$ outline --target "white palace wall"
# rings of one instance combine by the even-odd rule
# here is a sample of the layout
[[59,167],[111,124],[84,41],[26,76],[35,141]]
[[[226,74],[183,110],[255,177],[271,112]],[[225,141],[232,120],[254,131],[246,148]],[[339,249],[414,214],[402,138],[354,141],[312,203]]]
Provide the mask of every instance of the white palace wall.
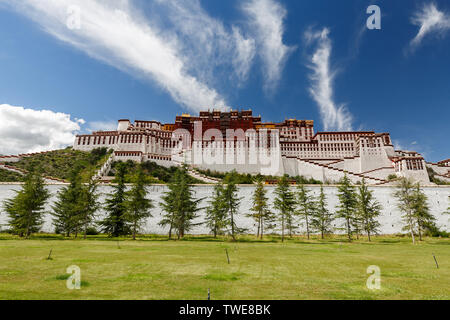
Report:
[[[374,192],[375,198],[383,205],[382,215],[379,220],[381,224],[381,234],[396,234],[401,232],[403,226],[401,214],[396,206],[397,201],[392,195],[395,191],[395,187],[381,186],[370,187]],[[449,205],[450,187],[445,187],[438,186],[434,187],[424,187],[423,190],[428,197],[432,215],[436,217],[438,226],[442,229],[450,232],[450,215],[443,215]],[[168,190],[166,186],[160,185],[148,186],[148,197],[154,201],[155,207],[152,212],[153,217],[148,220],[144,229],[145,233],[158,234],[167,234],[168,230],[157,225],[161,218],[162,211],[159,205],[162,195]],[[254,186],[239,186],[238,195],[242,198],[240,208],[236,220],[237,226],[249,229],[249,234],[255,231],[254,221],[244,216],[249,213],[252,205],[252,194],[255,188]],[[201,206],[207,206],[208,198],[212,195],[214,186],[212,185],[199,185],[194,187],[195,194],[198,199],[203,198],[207,198],[202,201]],[[337,195],[337,188],[334,186],[324,186],[324,191],[327,197],[329,211],[334,212],[338,202]],[[0,203],[6,199],[14,196],[14,190],[20,189],[20,184],[0,184]],[[63,187],[60,185],[48,185],[48,188],[52,195],[46,207],[46,211],[50,212],[52,203],[56,200],[56,193]],[[43,231],[51,232],[55,229],[51,224],[52,216],[46,213]],[[111,186],[99,186],[99,191],[101,194],[100,201],[105,201],[105,194],[112,191]],[[207,234],[208,230],[203,226],[197,226],[189,234]],[[273,204],[275,186],[267,186],[269,202]],[[2,229],[6,227],[7,218],[2,209],[0,209],[0,224]],[[312,190],[313,194],[318,195],[320,191],[320,186],[307,186]],[[334,227],[338,228],[343,226],[344,221],[337,220]],[[202,222],[204,218],[205,213],[203,210],[196,222]],[[304,227],[300,225],[299,234],[305,232]],[[104,211],[99,211],[99,218],[104,217]],[[336,233],[340,233],[337,229]]]

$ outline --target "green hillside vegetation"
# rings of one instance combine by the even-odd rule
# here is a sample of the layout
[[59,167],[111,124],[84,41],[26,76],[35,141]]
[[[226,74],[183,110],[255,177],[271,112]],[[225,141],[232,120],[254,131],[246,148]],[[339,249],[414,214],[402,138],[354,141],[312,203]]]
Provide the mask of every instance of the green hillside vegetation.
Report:
[[107,148],[103,148],[95,149],[91,152],[76,151],[69,147],[69,148],[38,154],[23,158],[21,161],[14,163],[9,163],[9,165],[26,170],[29,170],[34,167],[42,171],[44,175],[66,180],[69,178],[70,173],[73,168],[79,166],[81,169],[81,174],[83,182],[88,182],[91,176],[97,172],[106,161],[110,153]]
[[[217,171],[206,170],[196,169],[196,171],[206,176],[220,179],[224,181],[224,183],[232,182],[236,184],[252,184],[256,183],[261,180],[264,181],[278,181],[280,177],[274,176],[270,176],[258,174],[258,175],[245,174],[241,174],[234,171],[226,173],[217,172]],[[322,184],[322,182],[314,179],[308,179],[302,176],[298,176],[294,177],[288,177],[293,180],[294,180],[299,184]]]
[[[147,183],[152,184],[164,184],[169,183],[176,171],[178,167],[173,167],[167,168],[159,165],[154,162],[149,161],[142,163],[142,168],[147,179]],[[126,172],[125,179],[126,183],[132,183],[137,172],[138,167],[138,163],[128,160],[130,161],[125,162],[126,166]],[[192,177],[189,177],[189,184],[204,184],[204,182],[196,179]],[[118,163],[119,162],[114,162],[108,176],[115,176],[115,169]]]
[[23,181],[23,177],[21,174],[17,173],[2,169],[0,169],[0,182],[21,182]]

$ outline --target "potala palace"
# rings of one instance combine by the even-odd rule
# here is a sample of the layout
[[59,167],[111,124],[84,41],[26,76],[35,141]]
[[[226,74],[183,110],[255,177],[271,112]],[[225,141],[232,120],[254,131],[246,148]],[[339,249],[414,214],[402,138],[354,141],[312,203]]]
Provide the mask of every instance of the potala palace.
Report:
[[281,123],[262,122],[261,117],[253,115],[252,110],[227,112],[213,111],[200,112],[199,117],[186,114],[176,117],[175,123],[165,124],[155,121],[139,121],[119,120],[117,131],[101,131],[86,135],[77,135],[74,145],[75,150],[89,151],[101,147],[112,148],[114,161],[153,161],[164,166],[175,166],[184,163],[190,167],[221,172],[235,171],[245,173],[279,176],[286,174],[293,176],[299,175],[325,182],[338,182],[345,174],[355,183],[365,178],[366,182],[373,185],[389,184],[393,176],[410,178],[424,184],[430,183],[426,165],[434,165],[443,179],[450,179],[450,161],[438,164],[427,164],[419,152],[395,150],[389,133],[376,133],[371,131],[345,132],[314,132],[314,121],[289,119]]

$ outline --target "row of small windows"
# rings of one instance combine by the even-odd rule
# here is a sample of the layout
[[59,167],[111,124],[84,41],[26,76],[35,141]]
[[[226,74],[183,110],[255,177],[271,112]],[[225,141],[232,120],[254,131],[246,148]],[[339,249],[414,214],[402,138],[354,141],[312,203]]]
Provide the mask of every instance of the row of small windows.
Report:
[[149,154],[148,159],[155,160],[170,161],[172,160],[170,156],[160,156],[150,155]]
[[321,135],[321,141],[346,141],[355,140],[357,135],[355,134],[344,134],[334,135],[330,134],[332,135]]
[[[409,170],[415,171],[424,170],[424,168],[423,161],[418,159],[417,160],[413,159],[409,159],[407,160],[406,161],[406,169]],[[404,167],[403,165],[403,161],[400,161],[395,163],[395,169],[397,172],[402,171],[403,171]]]
[[152,122],[137,122],[136,125],[137,127],[144,128],[150,128],[159,129],[160,125],[156,123]]
[[[145,140],[143,135],[123,135],[119,136],[86,136],[78,138],[78,145],[91,145],[91,140],[93,145],[104,145],[109,144],[109,145],[117,143],[131,144],[136,143],[141,143]],[[162,146],[167,148],[171,147],[175,147],[177,143],[176,141],[166,140],[162,140]],[[150,145],[150,136],[147,136],[146,142]],[[158,142],[158,139],[155,141]]]
[[303,145],[289,144],[285,144],[282,148],[283,151],[343,151],[354,152],[354,148],[353,144],[322,144],[321,143],[320,148],[317,146]]
[[[291,128],[283,127],[281,130],[282,133],[285,134],[293,135],[297,135],[297,128]],[[302,135],[302,132],[305,132],[305,135],[308,136],[313,136],[313,128],[303,128],[299,130],[300,135]]]
[[424,169],[423,165],[423,161],[421,160],[407,160],[406,162],[408,171],[409,170],[422,170]]
[[381,139],[377,138],[379,139],[366,138],[368,139],[362,139],[361,144],[362,147],[375,148],[380,148],[381,146]]
[[140,156],[143,154],[139,152],[115,152],[115,156],[122,157],[133,157]]
[[[117,136],[108,136],[110,137],[104,136],[93,136],[92,139],[92,144],[95,145],[115,144],[117,139]],[[89,136],[85,136],[83,137],[79,137],[78,140],[78,145],[90,145],[91,143],[91,137]]]

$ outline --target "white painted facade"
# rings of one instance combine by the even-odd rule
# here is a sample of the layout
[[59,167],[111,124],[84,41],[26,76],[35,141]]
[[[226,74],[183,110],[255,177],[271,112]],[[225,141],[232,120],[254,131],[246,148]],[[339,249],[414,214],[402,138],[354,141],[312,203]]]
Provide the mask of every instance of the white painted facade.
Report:
[[[117,131],[103,132],[77,136],[74,145],[75,150],[90,151],[101,146],[115,150],[115,158],[120,161],[132,160],[137,162],[153,161],[165,166],[178,165],[182,162],[196,168],[222,172],[228,172],[235,170],[240,173],[260,174],[278,176],[285,174],[292,176],[300,175],[326,182],[337,182],[346,174],[355,183],[364,179],[370,184],[375,185],[390,184],[388,177],[407,177],[423,184],[430,184],[424,158],[416,152],[395,150],[388,133],[363,132],[314,132],[313,121],[301,120],[287,120],[281,124],[261,123],[260,118],[252,118],[251,111],[247,111],[243,117],[238,112],[222,113],[216,111],[212,113],[201,113],[201,117],[197,118],[186,115],[177,118],[178,123],[165,125],[154,121],[137,121],[133,124],[128,120],[120,120]],[[234,122],[246,124],[246,131],[237,128],[229,124]],[[233,129],[231,138],[223,132],[229,127]],[[202,131],[202,124],[209,128],[212,124],[218,128]],[[194,131],[199,127],[200,136]]]

